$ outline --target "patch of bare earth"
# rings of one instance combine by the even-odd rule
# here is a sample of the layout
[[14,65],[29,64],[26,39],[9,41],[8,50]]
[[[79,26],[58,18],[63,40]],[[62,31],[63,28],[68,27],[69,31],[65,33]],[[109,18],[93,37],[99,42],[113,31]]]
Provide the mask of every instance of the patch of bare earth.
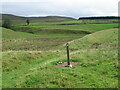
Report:
[[[67,62],[62,62],[64,63],[57,63],[56,67],[67,67],[67,65],[68,67]],[[72,68],[75,68],[75,64],[76,65],[79,63],[77,62],[70,62],[70,65],[72,65]]]

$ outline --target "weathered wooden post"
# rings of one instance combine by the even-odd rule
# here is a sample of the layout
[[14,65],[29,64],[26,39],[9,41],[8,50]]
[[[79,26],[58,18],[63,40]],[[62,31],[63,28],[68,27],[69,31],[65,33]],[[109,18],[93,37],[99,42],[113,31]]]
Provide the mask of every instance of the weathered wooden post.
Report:
[[68,66],[70,66],[70,62],[69,51],[69,44],[67,42],[66,46],[67,52],[67,62]]

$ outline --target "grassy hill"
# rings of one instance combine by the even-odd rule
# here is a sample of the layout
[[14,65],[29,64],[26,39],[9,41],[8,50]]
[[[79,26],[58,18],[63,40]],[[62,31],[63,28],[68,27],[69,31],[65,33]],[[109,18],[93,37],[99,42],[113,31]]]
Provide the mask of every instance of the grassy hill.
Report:
[[[4,28],[0,27],[0,30],[2,30],[2,51],[3,59],[2,64],[3,74],[3,85],[2,83],[3,88],[60,88],[118,88],[118,68],[119,70],[118,63],[118,23],[111,23],[111,21],[99,20],[101,21],[94,20],[90,20],[86,23],[81,20],[67,20],[62,17],[55,17],[57,16],[52,17],[46,17],[47,21],[43,18],[43,20],[37,21],[32,17],[35,21],[30,23],[30,25],[27,25],[23,22],[18,21],[25,19],[20,17],[15,17],[15,24],[9,29]],[[66,62],[66,44],[68,41],[70,48],[70,60],[78,64],[72,68],[66,67],[58,67],[55,65],[59,62]],[[48,18],[51,19],[52,20],[48,20]]]
[[[3,42],[4,48],[3,46],[3,51],[15,50],[48,50],[53,49],[53,50],[57,48],[58,50],[61,45],[65,43],[75,39],[80,38],[86,35],[94,32],[103,30],[112,28],[116,28],[119,26],[116,24],[91,24],[83,25],[85,24],[79,25],[58,25],[61,23],[50,23],[46,22],[48,23],[30,23],[32,24],[28,26],[18,25],[14,26],[14,30],[16,31],[5,29],[3,29]],[[65,23],[64,21],[63,23]],[[49,46],[48,44],[49,42]],[[7,40],[4,40],[5,39]]]
[[78,34],[70,33],[71,34],[63,33],[44,33],[34,34],[23,32],[18,32],[8,29],[3,28],[3,43],[2,43],[4,47],[3,46],[3,51],[7,51],[12,50],[16,51],[16,50],[20,51],[21,50],[25,51],[34,50],[53,50],[57,48],[59,49],[58,47],[62,44],[63,44],[69,41],[73,40],[77,38],[78,38],[82,37],[87,34],[83,33]]
[[[45,23],[47,22],[43,23],[31,23],[29,26],[25,25],[17,25],[11,28],[16,31],[29,32],[37,34],[40,33],[45,33],[49,32],[53,33],[57,32],[55,33],[81,33],[83,32],[81,31],[85,31],[82,33],[85,33],[89,34],[97,31],[106,30],[104,29],[118,28],[118,24],[117,23],[109,24],[86,24],[72,25],[61,25],[61,23],[67,23],[68,21],[64,22],[52,23]],[[69,23],[75,22],[77,21],[73,21]]]
[[9,14],[0,14],[2,15],[2,19],[9,18],[7,19],[16,20],[26,20],[26,18],[29,18],[31,20],[39,20],[37,19],[42,20],[42,19],[45,20],[49,19],[47,20],[52,19],[57,19],[55,20],[59,19],[63,19],[68,20],[66,19],[71,20],[75,20],[75,19],[71,17],[67,17],[57,16],[53,16],[39,17],[26,17],[20,16]]
[[36,36],[36,35],[28,33],[22,32],[16,32],[10,29],[0,27],[0,30],[2,30],[2,40],[8,40],[15,39],[19,39],[23,37],[23,38],[27,37],[31,37]]
[[[1,15],[2,15],[2,19],[1,17],[2,20],[6,19],[10,19],[13,25],[18,24],[24,23],[25,24],[26,23],[26,19],[29,18],[29,19],[31,23],[38,22],[50,22],[57,21],[55,22],[59,21],[70,20],[76,20],[74,18],[70,17],[54,16],[50,16],[42,17],[26,17],[13,15],[11,14],[0,14]],[[1,20],[0,19],[0,21],[1,21]]]
[[118,35],[118,29],[109,29],[107,30],[96,32],[92,34],[87,35],[84,37],[80,39],[76,40],[74,40],[70,42],[71,46],[72,49],[76,49],[77,46],[77,48],[80,47],[79,49],[83,49],[96,48],[106,48],[104,47],[108,48],[107,47],[117,46],[118,38],[117,33]]
[[[26,19],[29,18],[30,22],[30,23],[34,23],[39,22],[37,23],[43,22],[41,23],[46,22],[54,22],[52,23],[57,22],[61,22],[65,21],[65,23],[60,23],[64,25],[70,25],[68,24],[72,25],[85,24],[89,23],[90,24],[100,24],[115,23],[120,23],[118,21],[119,17],[110,16],[104,17],[80,17],[79,20],[74,19],[76,18],[69,17],[57,16],[53,16],[39,17],[28,17],[18,16],[10,14],[0,14],[1,17],[2,15],[2,17],[0,21],[0,26],[2,22],[2,18],[4,20],[5,19],[10,19],[12,21],[12,25],[20,24],[24,24],[25,26],[26,23]],[[68,23],[66,23],[67,20]]]
[[109,29],[107,30],[99,31],[92,34],[87,35],[82,38],[74,40],[69,42],[70,46],[70,59],[73,61],[79,62],[78,63],[75,68],[59,67],[55,66],[58,61],[66,61],[66,57],[65,44],[61,45],[63,49],[57,50],[58,49],[47,51],[18,51],[3,52],[3,87],[18,87],[18,88],[22,87],[43,88],[117,88],[118,86],[118,73],[117,75],[118,69],[117,56],[118,50],[117,52],[118,46],[118,30],[116,29]]

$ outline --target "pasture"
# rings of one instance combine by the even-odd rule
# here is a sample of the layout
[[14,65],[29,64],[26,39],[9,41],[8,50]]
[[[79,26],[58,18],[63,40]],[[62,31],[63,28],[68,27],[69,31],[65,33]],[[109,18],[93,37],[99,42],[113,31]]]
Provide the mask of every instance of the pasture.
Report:
[[[94,23],[88,23],[86,24],[81,21],[73,20],[65,20],[67,21],[52,22],[43,22],[31,23],[27,27],[27,25],[23,23],[15,25],[13,25],[11,29],[2,28],[2,32],[3,34],[2,38],[3,62],[2,60],[3,78],[2,87],[5,88],[118,88],[118,68],[119,70],[118,63],[118,23],[112,23],[109,20],[110,23],[95,24],[97,23],[97,21],[90,21]],[[59,62],[66,62],[66,43],[68,42],[70,46],[70,60],[74,62],[79,62],[74,68],[64,67],[58,67],[55,65]],[[107,21],[102,20],[98,22],[107,22]]]

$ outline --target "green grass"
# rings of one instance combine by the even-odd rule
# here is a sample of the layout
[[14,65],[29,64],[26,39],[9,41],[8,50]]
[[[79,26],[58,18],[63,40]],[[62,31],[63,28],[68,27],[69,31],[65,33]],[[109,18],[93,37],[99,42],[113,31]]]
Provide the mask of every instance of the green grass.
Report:
[[16,39],[22,38],[23,36],[23,38],[27,37],[31,37],[36,36],[36,35],[28,33],[22,32],[16,32],[12,30],[0,27],[0,29],[2,32],[2,40]]
[[3,51],[7,51],[12,50],[16,51],[17,50],[50,50],[59,49],[61,46],[62,45],[72,40],[80,38],[88,34],[93,33],[95,32],[118,27],[118,25],[117,23],[107,24],[88,24],[70,25],[60,25],[62,24],[73,23],[77,23],[80,21],[74,20],[72,21],[54,22],[48,22],[32,23],[31,22],[29,26],[23,25],[16,25],[12,27],[15,31],[3,28]]
[[34,50],[50,50],[54,49],[53,50],[57,48],[61,45],[67,42],[75,39],[78,38],[82,37],[86,35],[85,33],[72,33],[72,32],[68,34],[66,33],[44,33],[34,34],[23,32],[18,32],[8,29],[3,28],[3,38],[2,36],[3,42],[2,41],[3,47],[3,49],[2,47],[3,51],[15,50],[13,51],[20,50],[26,50],[24,51],[28,50],[26,51],[31,50],[29,51]]
[[98,47],[103,48],[112,47],[113,46],[117,46],[118,42],[118,38],[117,33],[118,35],[118,29],[109,29],[107,30],[96,32],[92,34],[87,35],[84,37],[80,39],[74,40],[70,42],[71,48],[71,49],[75,50],[73,49],[83,49],[96,48],[100,48]]
[[[63,43],[59,45],[61,46],[54,49],[52,49],[52,47],[56,47],[55,46],[51,46],[50,42],[48,43],[48,41],[54,40],[46,38],[49,48],[51,48],[49,51],[41,50],[43,51],[30,50],[32,51],[26,51],[23,49],[24,51],[9,51],[3,52],[3,88],[30,88],[28,87],[35,88],[117,88],[118,86],[118,57],[117,59],[118,47],[118,30],[116,29],[112,29],[100,31],[97,29],[95,33],[87,35],[82,38],[71,41],[72,40],[69,41],[70,47],[70,59],[74,61],[74,60],[78,62],[78,63],[75,68],[61,67],[57,67],[56,68],[55,63],[59,61],[65,61],[66,59],[66,50],[65,45],[66,41]],[[37,45],[36,42],[42,39],[39,40],[40,37],[36,37],[36,39],[34,39],[32,44],[35,43],[34,45]],[[113,26],[111,25],[106,24],[106,26],[104,27],[101,26],[101,28],[105,28],[104,29],[109,27],[113,28]],[[56,45],[58,45],[60,41],[59,40],[57,41],[52,41],[51,43],[56,43]],[[19,40],[16,44],[20,42],[24,42],[24,40],[20,41]],[[30,45],[25,45],[29,42],[23,45],[24,46],[28,47]],[[12,43],[7,46],[14,44],[13,41]],[[15,46],[18,48],[19,44]],[[45,44],[43,40],[43,45],[46,45]],[[61,37],[58,39],[62,40]],[[65,40],[66,37],[62,38]],[[51,37],[54,38],[55,36]],[[35,37],[30,38],[31,39]],[[71,37],[72,39],[72,34]]]
[[58,25],[61,23],[50,24],[52,23],[38,23],[38,25],[34,25],[33,23],[33,25],[31,24],[28,26],[23,26],[19,25],[21,26],[17,25],[19,26],[15,26],[12,28],[18,31],[22,31],[25,32],[31,31],[29,32],[33,31],[33,33],[37,33],[45,31],[45,32],[50,30],[54,31],[53,30],[57,32],[58,29],[58,33],[60,33],[60,29],[64,34],[64,31],[68,30],[67,31],[73,30],[72,31],[80,32],[81,31],[92,32],[90,33],[98,31],[103,30],[114,28],[118,28],[118,24],[117,23],[109,24],[86,24],[72,25]]

